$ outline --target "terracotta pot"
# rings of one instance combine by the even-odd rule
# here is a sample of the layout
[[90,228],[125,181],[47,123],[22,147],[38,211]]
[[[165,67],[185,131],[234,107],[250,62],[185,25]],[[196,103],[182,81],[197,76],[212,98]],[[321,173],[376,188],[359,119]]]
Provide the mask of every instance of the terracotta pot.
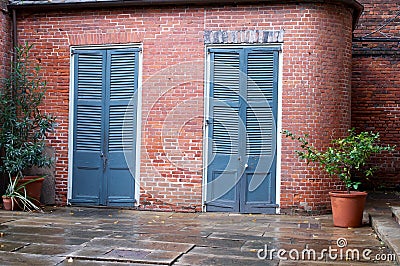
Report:
[[329,193],[331,200],[333,219],[334,226],[341,227],[360,227],[362,224],[363,212],[365,204],[367,193],[363,192],[352,191],[349,193],[346,191],[334,191]]
[[26,192],[29,198],[31,198],[32,202],[37,205],[40,205],[40,199],[42,187],[44,179],[43,177],[37,176],[24,176],[24,178],[18,181],[18,186],[21,185],[26,182],[35,179],[39,179],[35,181],[26,185],[25,188],[26,188]]
[[11,197],[3,196],[2,195],[3,205],[4,210],[9,210],[7,211],[16,210],[18,207],[17,203],[14,198],[14,202],[12,202],[12,198]]

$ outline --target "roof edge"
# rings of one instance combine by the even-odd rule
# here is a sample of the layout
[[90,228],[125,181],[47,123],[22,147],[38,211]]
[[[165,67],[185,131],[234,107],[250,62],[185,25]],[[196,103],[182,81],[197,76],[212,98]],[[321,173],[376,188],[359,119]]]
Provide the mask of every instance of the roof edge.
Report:
[[[217,4],[214,0],[106,0],[98,1],[100,0],[86,1],[80,1],[58,2],[49,0],[47,1],[34,1],[37,3],[32,3],[32,1],[21,1],[8,4],[8,8],[13,10],[26,10],[39,9],[43,12],[54,10],[63,9],[101,8],[110,7],[138,6],[151,6],[156,5],[160,6],[173,5],[209,5],[253,3],[271,4],[286,3],[325,3],[329,4],[334,3],[341,3],[351,7],[354,10],[353,15],[353,30],[354,30],[364,9],[363,5],[356,0],[291,0],[287,1],[277,0],[219,0]],[[46,7],[46,9],[42,8]]]

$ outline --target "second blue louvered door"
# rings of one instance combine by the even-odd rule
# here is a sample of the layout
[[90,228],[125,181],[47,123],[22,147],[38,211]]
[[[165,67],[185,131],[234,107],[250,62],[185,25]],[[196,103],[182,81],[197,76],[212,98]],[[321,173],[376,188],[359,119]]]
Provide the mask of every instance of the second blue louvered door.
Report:
[[278,48],[266,47],[246,47],[231,49],[209,49],[210,92],[209,115],[207,119],[208,129],[208,138],[206,204],[207,211],[221,211],[251,213],[275,213],[277,207],[276,200],[276,130],[277,102],[278,70]]
[[74,50],[74,115],[72,193],[71,203],[82,205],[129,206],[134,206],[135,200],[135,183],[134,168],[136,161],[135,157],[136,143],[136,120],[138,77],[138,49],[130,48],[123,49]]

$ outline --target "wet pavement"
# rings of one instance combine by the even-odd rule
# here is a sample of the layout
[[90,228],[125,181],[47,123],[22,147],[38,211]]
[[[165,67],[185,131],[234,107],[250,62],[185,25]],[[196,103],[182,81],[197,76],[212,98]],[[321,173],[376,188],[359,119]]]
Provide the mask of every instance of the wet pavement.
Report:
[[378,238],[370,226],[366,225],[360,228],[341,228],[333,227],[330,215],[320,216],[255,215],[243,214],[211,213],[182,213],[158,212],[97,208],[60,207],[47,210],[43,213],[32,213],[0,211],[0,265],[368,265],[372,264],[385,265],[394,265],[390,258],[391,253]]

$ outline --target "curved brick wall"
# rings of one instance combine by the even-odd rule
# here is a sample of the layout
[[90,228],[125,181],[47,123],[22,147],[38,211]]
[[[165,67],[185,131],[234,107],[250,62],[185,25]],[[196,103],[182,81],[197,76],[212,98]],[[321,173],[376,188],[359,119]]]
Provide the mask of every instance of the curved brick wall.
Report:
[[[285,35],[289,41],[285,42],[284,51],[283,86],[283,128],[287,128],[297,134],[309,133],[312,143],[321,148],[328,144],[332,138],[343,136],[350,127],[351,119],[351,94],[350,90],[351,66],[351,20],[348,10],[336,7],[328,6],[320,9],[314,9],[309,16],[309,23],[298,23],[304,26],[303,31],[299,31],[297,25],[293,27],[294,31]],[[324,212],[330,208],[329,198],[327,192],[333,189],[340,189],[340,183],[337,179],[327,176],[313,165],[307,166],[305,162],[299,162],[297,158],[293,158],[293,150],[299,149],[298,145],[284,139],[282,143],[282,181],[281,194],[283,206],[292,211]]]
[[[117,43],[143,43],[142,101],[141,184],[141,208],[156,209],[201,211],[203,140],[202,128],[204,101],[204,30],[285,30],[284,41],[282,48],[283,61],[282,72],[282,126],[296,133],[310,133],[318,146],[323,146],[329,142],[331,135],[342,136],[350,126],[350,92],[352,13],[350,8],[342,5],[305,3],[301,4],[280,4],[260,6],[244,5],[219,7],[127,8],[104,10],[65,11],[43,13],[31,11],[20,13],[18,22],[20,41],[27,41],[35,44],[35,55],[41,63],[48,82],[48,92],[46,108],[57,115],[59,125],[50,142],[56,148],[56,199],[59,204],[66,203],[68,168],[68,126],[70,45]],[[336,181],[307,166],[296,158],[293,151],[299,146],[285,138],[282,144],[281,208],[285,209],[313,211],[324,211],[329,208],[327,192],[338,185]]]

